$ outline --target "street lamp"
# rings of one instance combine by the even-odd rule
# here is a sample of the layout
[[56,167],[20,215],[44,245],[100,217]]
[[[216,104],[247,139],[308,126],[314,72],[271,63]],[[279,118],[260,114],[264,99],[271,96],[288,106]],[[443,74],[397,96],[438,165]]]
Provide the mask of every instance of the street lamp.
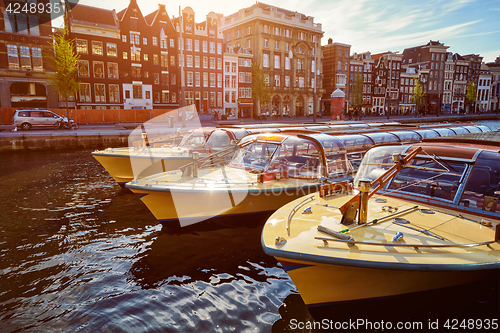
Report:
[[314,124],[316,122],[317,104],[317,58],[317,38],[315,35],[315,44],[314,49],[315,53],[314,72],[314,90],[313,109],[313,120]]
[[292,105],[292,100],[291,89],[293,73],[292,64],[293,53],[290,47],[289,54],[290,64],[290,68],[289,87],[289,115],[287,116],[291,117],[292,115],[292,109],[291,111]]

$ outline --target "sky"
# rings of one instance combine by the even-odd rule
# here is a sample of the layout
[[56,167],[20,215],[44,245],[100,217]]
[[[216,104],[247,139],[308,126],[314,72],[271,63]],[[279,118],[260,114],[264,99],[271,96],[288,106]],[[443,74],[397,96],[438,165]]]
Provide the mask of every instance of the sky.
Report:
[[[332,0],[267,0],[261,2],[314,17],[314,23],[321,23],[323,32],[322,45],[326,44],[330,37],[335,42],[351,45],[351,54],[369,51],[373,54],[390,51],[402,53],[405,48],[427,44],[431,40],[444,42],[450,52],[462,54],[480,54],[485,62],[493,62],[500,54],[500,0],[494,0]],[[136,0],[144,16],[158,9],[158,3],[165,3],[167,12],[171,17],[179,15],[179,5],[182,9],[189,6],[195,11],[195,22],[203,22],[207,14],[212,12],[228,15],[255,4],[256,0],[192,0],[186,1]],[[114,9],[118,12],[128,6],[129,0],[79,0],[79,3],[109,9]]]

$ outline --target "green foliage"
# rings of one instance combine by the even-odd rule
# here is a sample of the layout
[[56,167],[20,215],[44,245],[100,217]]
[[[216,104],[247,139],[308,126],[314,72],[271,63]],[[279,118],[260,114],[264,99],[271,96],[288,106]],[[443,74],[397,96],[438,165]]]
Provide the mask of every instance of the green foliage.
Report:
[[468,103],[471,105],[476,102],[477,98],[477,86],[471,81],[473,80],[469,80],[468,84],[466,88],[466,93],[465,97]]
[[260,115],[260,108],[261,104],[265,104],[269,102],[270,96],[269,82],[266,82],[265,78],[267,73],[264,70],[261,65],[261,59],[260,55],[258,61],[252,64],[252,96],[256,104],[258,109],[257,114]]
[[79,82],[77,81],[78,65],[77,60],[78,62],[79,55],[75,53],[74,40],[67,39],[67,29],[65,28],[58,33],[50,36],[51,40],[50,42],[53,51],[48,56],[52,71],[48,74],[47,83],[55,88],[60,96],[66,103],[66,114],[69,120],[68,103],[68,99],[76,94],[79,88]]
[[418,113],[419,109],[420,105],[424,103],[426,94],[425,93],[422,86],[421,87],[420,80],[417,78],[415,78],[414,81],[415,83],[412,95],[413,97],[414,102],[416,105],[416,109]]
[[357,106],[361,106],[363,103],[363,87],[364,81],[363,83],[363,78],[359,70],[356,74],[352,92],[353,100],[353,104]]

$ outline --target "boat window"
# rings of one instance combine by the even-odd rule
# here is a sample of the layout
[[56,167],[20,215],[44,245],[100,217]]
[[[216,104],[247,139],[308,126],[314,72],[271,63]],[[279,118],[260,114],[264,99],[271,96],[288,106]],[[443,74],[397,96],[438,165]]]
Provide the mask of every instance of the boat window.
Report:
[[320,177],[322,167],[317,146],[312,141],[294,136],[291,136],[284,140],[274,156],[269,166],[268,170],[273,171],[279,168],[286,170],[289,177],[298,178],[316,178]]
[[491,130],[488,126],[482,125],[477,125],[477,127],[481,129],[482,132],[490,132]]
[[400,153],[409,147],[407,146],[382,146],[380,147],[376,147],[369,150],[366,153],[355,177],[354,184],[357,186],[359,179],[366,178],[372,181],[380,176],[392,166],[394,165],[392,158],[392,154]]
[[179,146],[184,147],[199,147],[203,146],[207,136],[210,134],[203,130],[194,130],[194,131],[189,134],[189,135],[184,137]]
[[402,142],[417,142],[421,141],[421,136],[418,134],[414,132],[410,131],[395,131],[390,133],[393,134],[397,136],[401,141]]
[[231,129],[231,131],[234,135],[236,139],[236,140],[240,140],[244,137],[248,135],[249,132],[247,130],[243,129]]
[[422,138],[430,138],[439,137],[440,135],[437,131],[428,129],[429,130],[416,130],[414,131],[422,136]]
[[274,143],[264,142],[253,142],[247,146],[240,148],[235,154],[232,160],[229,164],[229,166],[248,169],[257,169],[264,170],[268,164],[275,151],[278,149],[279,145]]
[[372,139],[375,143],[398,142],[400,141],[398,137],[392,134],[388,133],[369,133],[365,135]]
[[449,136],[453,136],[457,134],[449,128],[435,128],[434,130],[439,133],[441,137]]
[[422,195],[434,198],[438,198],[453,201],[459,185],[459,182],[466,167],[465,162],[455,161],[446,161],[439,159],[421,159],[417,157],[410,161],[407,166],[400,171],[389,184],[388,189]]
[[474,126],[463,126],[468,130],[469,130],[470,133],[481,133],[482,131],[478,127]]
[[462,127],[453,127],[451,128],[457,135],[462,134],[466,134],[470,132],[466,129],[467,128]]
[[470,175],[464,192],[460,200],[460,205],[484,210],[500,212],[500,155],[496,152],[483,151],[479,156],[474,166]]
[[226,131],[218,130],[214,130],[207,140],[207,147],[213,149],[221,149],[229,147],[231,143],[231,139]]

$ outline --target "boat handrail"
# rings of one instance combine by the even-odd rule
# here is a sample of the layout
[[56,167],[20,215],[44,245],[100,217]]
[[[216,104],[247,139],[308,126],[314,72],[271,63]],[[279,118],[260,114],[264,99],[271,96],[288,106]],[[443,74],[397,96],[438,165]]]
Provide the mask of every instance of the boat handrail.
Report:
[[303,200],[294,207],[289,214],[286,223],[286,228],[288,236],[290,236],[290,223],[291,219],[295,213],[298,209],[298,207],[302,205],[305,202],[314,198],[314,195],[312,195]]
[[348,240],[336,239],[324,237],[315,237],[315,239],[323,241],[326,246],[329,241],[337,242],[346,243],[350,246],[359,244],[362,245],[385,246],[400,247],[413,247],[416,251],[420,248],[440,248],[461,247],[473,247],[492,244],[496,242],[495,240],[491,241],[475,243],[465,244],[437,244],[433,245],[419,244],[393,243],[379,243],[358,241],[352,240]]

